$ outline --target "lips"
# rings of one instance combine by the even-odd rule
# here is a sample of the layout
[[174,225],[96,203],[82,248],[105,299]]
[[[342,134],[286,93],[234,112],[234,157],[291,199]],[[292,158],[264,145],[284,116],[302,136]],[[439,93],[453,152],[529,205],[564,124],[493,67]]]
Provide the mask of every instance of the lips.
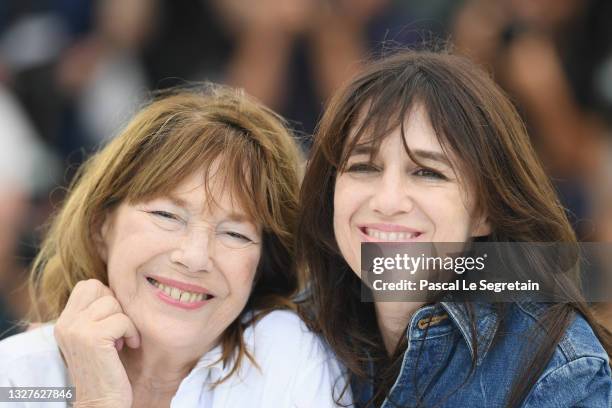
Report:
[[197,304],[211,299],[215,296],[209,293],[207,289],[200,286],[185,283],[166,278],[147,276],[147,280],[149,283],[157,288],[169,298],[184,304]]
[[367,241],[374,242],[409,242],[413,241],[423,234],[423,232],[409,227],[395,224],[368,224],[359,226],[359,229]]

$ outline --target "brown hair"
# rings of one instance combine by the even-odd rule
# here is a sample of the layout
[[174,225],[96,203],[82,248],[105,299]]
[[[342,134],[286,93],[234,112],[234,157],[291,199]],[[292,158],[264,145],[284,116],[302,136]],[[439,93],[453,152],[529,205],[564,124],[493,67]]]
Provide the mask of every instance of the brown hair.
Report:
[[[403,124],[416,104],[423,107],[443,149],[458,159],[457,173],[470,183],[478,210],[487,216],[493,232],[481,240],[497,242],[577,242],[574,233],[550,183],[529,141],[524,125],[512,104],[487,74],[466,59],[446,52],[404,51],[373,63],[330,100],[316,133],[313,148],[301,190],[301,210],[297,238],[298,262],[312,277],[312,310],[302,310],[313,329],[321,333],[347,368],[351,377],[375,382],[376,388],[372,405],[379,406],[388,394],[399,372],[407,343],[404,337],[391,357],[387,356],[377,324],[373,304],[360,302],[361,287],[359,278],[352,272],[338,249],[333,230],[333,201],[336,175],[342,171],[352,149],[359,143],[374,144],[374,153],[390,132],[399,128],[404,139]],[[516,378],[507,402],[510,407],[519,405],[541,374],[576,311],[583,314],[609,353],[612,349],[609,334],[595,321],[579,294],[575,293],[576,303],[553,304],[535,325],[542,329],[539,346],[527,359],[524,374]],[[363,367],[373,359],[382,369],[369,379]],[[474,369],[478,352],[474,348],[472,366],[468,379]],[[502,316],[506,309],[505,304],[494,304]],[[471,332],[475,336],[476,320],[471,318]],[[407,154],[417,162],[404,142]]]
[[[235,354],[235,363],[229,375],[237,369],[243,356],[252,357],[245,349],[242,338],[243,331],[254,319],[244,320],[244,314],[254,310],[255,319],[274,309],[294,307],[289,300],[299,286],[294,264],[294,231],[296,226],[300,155],[292,136],[278,116],[238,90],[208,84],[203,86],[165,91],[137,114],[119,135],[83,164],[70,186],[68,195],[60,211],[54,218],[34,264],[30,280],[31,296],[41,302],[34,304],[33,316],[38,320],[55,320],[64,308],[71,291],[78,281],[94,278],[108,284],[106,266],[97,252],[94,237],[105,215],[122,202],[134,203],[171,192],[179,181],[202,169],[208,177],[213,162],[218,162],[224,188],[228,188],[250,217],[263,227],[262,252],[250,298],[244,311],[225,331],[222,337],[224,364]],[[204,177],[205,187],[209,190],[208,178]]]

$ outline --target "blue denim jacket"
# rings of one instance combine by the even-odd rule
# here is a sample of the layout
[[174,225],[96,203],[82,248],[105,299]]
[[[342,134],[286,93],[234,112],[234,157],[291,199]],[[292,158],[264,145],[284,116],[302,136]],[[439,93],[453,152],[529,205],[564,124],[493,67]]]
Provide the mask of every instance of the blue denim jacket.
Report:
[[[521,374],[525,368],[521,364],[521,351],[526,344],[530,344],[527,335],[536,318],[544,309],[544,305],[530,303],[512,304],[502,326],[498,315],[491,304],[473,304],[477,318],[477,346],[476,369],[463,385],[472,365],[472,337],[466,308],[464,303],[441,302],[420,308],[414,315],[407,331],[408,347],[404,355],[401,370],[382,408],[403,407],[503,407],[515,376]],[[522,407],[612,407],[612,380],[608,357],[602,346],[583,317],[577,315],[555,350],[547,366],[523,403]],[[356,407],[362,406],[372,396],[373,388],[370,383],[354,382],[352,386]],[[434,314],[432,319],[427,330],[427,321]],[[422,397],[419,405],[416,399],[417,395]],[[501,331],[493,342],[497,330]]]

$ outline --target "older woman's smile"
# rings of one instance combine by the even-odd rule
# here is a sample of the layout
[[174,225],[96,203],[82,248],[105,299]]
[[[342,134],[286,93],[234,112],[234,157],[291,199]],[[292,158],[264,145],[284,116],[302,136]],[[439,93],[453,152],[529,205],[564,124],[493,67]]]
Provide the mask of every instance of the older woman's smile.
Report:
[[173,280],[172,279],[156,277],[145,277],[151,286],[156,289],[156,295],[164,302],[177,307],[189,310],[197,309],[201,307],[214,297],[208,290],[202,287]]

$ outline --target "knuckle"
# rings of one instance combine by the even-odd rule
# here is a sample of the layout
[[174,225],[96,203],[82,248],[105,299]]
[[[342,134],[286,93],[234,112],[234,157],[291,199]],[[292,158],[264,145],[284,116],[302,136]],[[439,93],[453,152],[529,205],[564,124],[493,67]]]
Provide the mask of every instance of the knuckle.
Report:
[[120,305],[117,299],[110,295],[106,295],[99,299],[103,307],[111,311],[120,311],[122,310]]
[[128,316],[122,313],[118,313],[116,319],[117,319],[117,323],[123,326],[129,326],[131,325],[131,321]]
[[89,287],[93,290],[99,291],[103,289],[104,287],[104,285],[99,280],[95,279],[88,279],[86,282]]
[[95,284],[93,279],[88,279],[86,280],[81,280],[76,283],[73,289],[73,293],[89,292],[95,288]]
[[80,296],[92,296],[97,298],[104,294],[108,293],[106,288],[102,282],[96,279],[88,279],[79,281],[74,287],[71,295]]
[[84,291],[86,286],[85,281],[78,281],[74,286],[71,291],[71,292],[70,296],[75,296],[75,294],[77,294],[83,291]]

